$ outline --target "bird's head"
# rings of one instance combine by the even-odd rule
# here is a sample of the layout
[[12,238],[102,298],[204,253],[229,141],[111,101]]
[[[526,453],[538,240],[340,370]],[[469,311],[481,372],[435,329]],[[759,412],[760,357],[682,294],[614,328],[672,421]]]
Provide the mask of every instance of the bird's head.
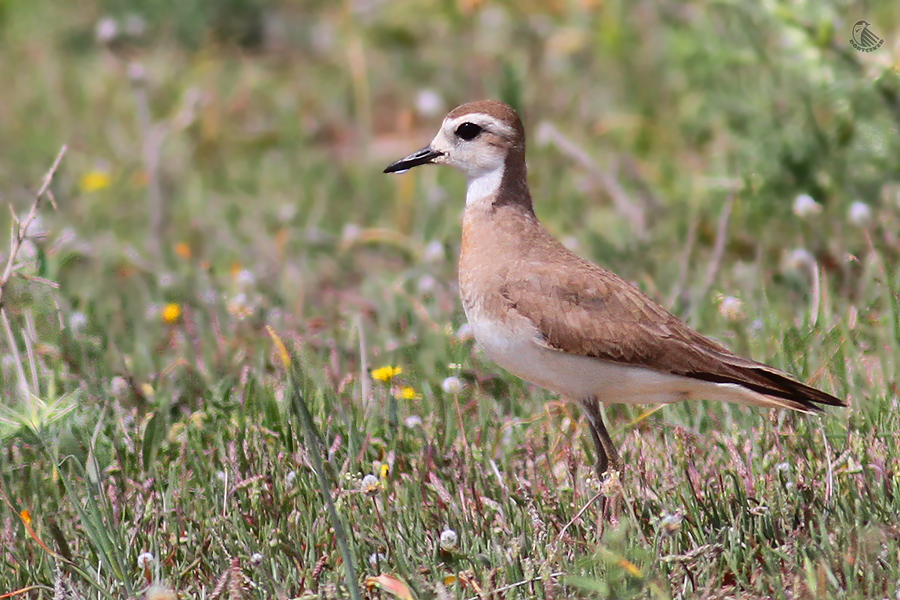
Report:
[[487,100],[462,105],[450,112],[444,120],[439,131],[429,145],[408,156],[393,163],[385,169],[384,173],[398,173],[423,164],[445,164],[457,168],[471,181],[503,168],[510,154],[524,155],[525,139],[523,126],[517,114],[510,106],[497,101]]

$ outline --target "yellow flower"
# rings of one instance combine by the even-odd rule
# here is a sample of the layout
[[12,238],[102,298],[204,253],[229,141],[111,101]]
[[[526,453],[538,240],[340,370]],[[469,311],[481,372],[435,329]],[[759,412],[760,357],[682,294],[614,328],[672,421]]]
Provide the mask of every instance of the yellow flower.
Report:
[[88,193],[103,189],[109,186],[111,181],[110,175],[107,172],[98,170],[92,170],[83,175],[80,180],[79,185],[82,192]]
[[395,393],[395,396],[397,399],[410,400],[421,398],[420,394],[417,394],[414,388],[410,386],[404,386]]
[[192,253],[190,245],[185,242],[180,242],[174,245],[174,249],[175,253],[182,259],[187,259],[191,258]]
[[387,477],[389,473],[389,466],[387,463],[383,463],[385,464],[382,464],[379,470],[379,475],[381,480],[385,480]]
[[181,307],[176,303],[169,303],[163,308],[162,317],[163,321],[168,324],[174,324],[180,319],[182,312]]
[[374,370],[371,373],[372,378],[377,381],[386,382],[390,381],[396,376],[402,373],[402,367],[385,366]]
[[29,510],[25,509],[20,512],[20,517],[26,526],[30,525],[32,521],[31,515]]

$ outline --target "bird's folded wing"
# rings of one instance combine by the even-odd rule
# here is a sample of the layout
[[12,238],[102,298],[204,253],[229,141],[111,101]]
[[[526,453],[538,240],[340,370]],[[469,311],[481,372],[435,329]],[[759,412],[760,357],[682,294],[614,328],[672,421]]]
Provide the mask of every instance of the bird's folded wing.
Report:
[[508,307],[533,322],[540,334],[536,343],[558,351],[631,365],[713,382],[738,384],[760,393],[794,401],[810,411],[816,409],[815,403],[843,406],[844,402],[826,393],[796,381],[777,369],[735,355],[725,348],[691,329],[634,287],[614,274],[579,258],[576,262],[567,261],[566,268],[556,268],[552,262],[530,265],[529,276],[508,279],[500,288]]

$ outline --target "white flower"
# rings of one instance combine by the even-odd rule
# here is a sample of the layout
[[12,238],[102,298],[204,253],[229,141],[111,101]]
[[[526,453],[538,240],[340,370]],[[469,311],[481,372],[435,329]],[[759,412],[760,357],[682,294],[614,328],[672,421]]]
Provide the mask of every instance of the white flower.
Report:
[[801,218],[806,218],[819,213],[822,211],[822,206],[807,194],[801,194],[794,200],[793,207],[793,211],[795,215]]
[[368,495],[373,496],[377,495],[380,491],[381,485],[377,477],[371,474],[367,474],[362,480],[360,488],[362,492]]
[[443,261],[445,257],[445,250],[443,244],[438,241],[431,241],[425,248],[422,254],[422,261],[428,263],[435,263]]
[[445,393],[452,394],[457,394],[463,390],[466,384],[459,378],[455,376],[448,376],[442,383],[442,388]]
[[870,206],[862,201],[856,201],[851,204],[848,214],[848,219],[850,223],[859,227],[865,227],[871,222],[872,212]]
[[144,569],[148,568],[155,562],[155,558],[153,554],[149,552],[142,552],[137,558],[137,563],[139,568]]
[[98,42],[102,44],[107,44],[115,40],[118,35],[118,25],[116,21],[113,17],[106,16],[101,18],[97,23],[95,27],[95,37]]
[[235,277],[236,283],[242,288],[246,288],[252,285],[255,281],[255,277],[252,272],[246,269],[240,270]]
[[346,224],[343,229],[341,239],[342,244],[346,246],[351,245],[359,239],[362,233],[362,228],[355,224]]
[[405,426],[411,429],[418,427],[422,425],[422,421],[421,417],[413,415],[405,418],[404,423]]
[[252,566],[257,566],[261,564],[265,557],[259,552],[254,552],[250,557],[250,562]]
[[549,145],[554,141],[556,134],[555,129],[551,123],[545,121],[540,123],[539,122],[534,139],[534,143],[539,146],[543,147]]
[[427,295],[433,292],[436,288],[438,283],[436,279],[432,276],[428,274],[425,274],[419,279],[417,287],[419,292],[424,295]]
[[435,91],[431,89],[423,89],[418,94],[416,100],[416,110],[422,116],[428,118],[436,117],[444,114],[445,110],[445,104],[443,98]]
[[292,470],[287,473],[284,480],[284,487],[288,490],[293,488],[296,482],[297,473]]
[[88,321],[86,316],[83,312],[77,311],[70,316],[69,321],[69,327],[74,331],[78,332],[83,330],[86,326]]
[[382,553],[373,553],[367,558],[371,566],[376,567],[380,563],[387,561],[387,556]]
[[289,222],[295,217],[297,212],[297,208],[296,204],[290,203],[281,206],[278,210],[277,214],[277,218],[282,222]]
[[725,296],[721,298],[719,305],[719,313],[725,318],[732,321],[744,319],[743,304],[741,300],[732,296]]
[[791,251],[785,258],[784,265],[787,270],[798,271],[815,265],[815,258],[809,251],[803,248],[798,248]]
[[470,324],[466,323],[461,325],[456,334],[457,340],[461,342],[465,342],[470,340],[474,338],[474,333],[472,328]]
[[154,584],[147,589],[144,596],[144,600],[178,600],[178,597],[176,593],[170,589],[160,584]]
[[45,236],[47,232],[47,229],[40,215],[36,215],[34,219],[29,224],[25,232],[25,236],[28,238],[41,238]]
[[146,69],[140,62],[132,62],[128,65],[127,74],[132,83],[138,84],[144,82],[146,78]]
[[124,399],[130,391],[131,387],[126,379],[121,376],[116,376],[112,378],[110,385],[112,396],[119,400]]
[[458,535],[453,529],[447,528],[441,532],[439,544],[441,549],[448,552],[457,548],[458,544]]

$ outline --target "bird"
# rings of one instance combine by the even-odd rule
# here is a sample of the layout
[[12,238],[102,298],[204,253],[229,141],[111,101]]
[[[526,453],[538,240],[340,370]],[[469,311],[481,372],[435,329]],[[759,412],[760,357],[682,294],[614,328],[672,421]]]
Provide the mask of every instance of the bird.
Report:
[[537,218],[527,180],[525,128],[513,107],[492,99],[459,105],[446,116],[437,134],[427,146],[387,166],[383,173],[400,173],[425,164],[449,165],[465,174],[467,184],[458,272],[460,294],[464,311],[477,343],[491,360],[523,380],[579,402],[585,414],[596,454],[595,471],[601,481],[622,469],[621,459],[603,421],[600,404],[665,404],[687,400],[710,400],[812,413],[822,412],[820,405],[846,406],[843,400],[796,380],[785,372],[738,355],[686,325],[625,279],[571,252],[545,229]]

